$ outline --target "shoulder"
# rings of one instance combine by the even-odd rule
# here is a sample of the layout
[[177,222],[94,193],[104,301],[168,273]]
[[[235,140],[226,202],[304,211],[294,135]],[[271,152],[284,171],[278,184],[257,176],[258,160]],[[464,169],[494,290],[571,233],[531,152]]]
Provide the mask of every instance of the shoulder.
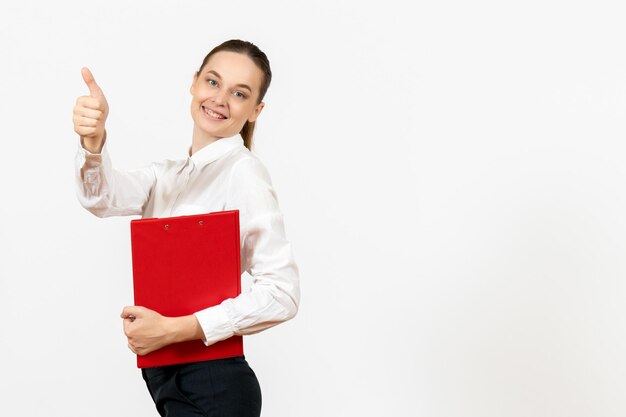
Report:
[[268,170],[261,160],[253,153],[246,148],[245,147],[232,155],[232,163],[230,173],[231,181],[241,181],[252,182],[261,181],[271,185],[271,179]]
[[257,156],[246,149],[237,153],[234,158],[228,181],[227,192],[228,205],[241,210],[248,210],[252,212],[259,213],[267,211],[275,211],[277,207],[277,196],[273,187],[269,173],[265,166]]

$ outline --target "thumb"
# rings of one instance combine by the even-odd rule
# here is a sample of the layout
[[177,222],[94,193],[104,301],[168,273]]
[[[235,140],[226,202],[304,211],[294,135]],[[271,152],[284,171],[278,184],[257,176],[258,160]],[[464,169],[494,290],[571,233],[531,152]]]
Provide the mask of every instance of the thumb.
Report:
[[95,98],[103,98],[104,94],[96,82],[91,71],[87,67],[83,67],[81,70],[82,77],[84,81],[89,89],[91,96]]
[[136,318],[141,316],[142,308],[137,306],[127,306],[125,307],[124,307],[120,317],[124,319],[133,317]]

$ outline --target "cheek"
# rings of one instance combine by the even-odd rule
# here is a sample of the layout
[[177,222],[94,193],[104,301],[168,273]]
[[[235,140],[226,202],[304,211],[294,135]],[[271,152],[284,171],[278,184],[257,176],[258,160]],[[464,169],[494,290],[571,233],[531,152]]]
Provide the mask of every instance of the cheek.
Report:
[[246,120],[252,116],[254,112],[255,106],[251,105],[248,103],[240,103],[237,107],[237,113],[239,118],[246,119]]
[[230,112],[232,118],[239,119],[243,117],[243,107],[241,103],[235,102],[231,102],[229,106]]
[[194,101],[202,102],[202,101],[206,100],[209,96],[207,87],[204,85],[200,85],[195,88],[194,93],[192,96]]

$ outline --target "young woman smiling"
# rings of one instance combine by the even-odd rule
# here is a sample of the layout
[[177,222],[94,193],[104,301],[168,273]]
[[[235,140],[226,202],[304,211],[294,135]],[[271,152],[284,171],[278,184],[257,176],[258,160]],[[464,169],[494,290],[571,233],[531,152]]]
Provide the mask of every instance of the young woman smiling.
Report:
[[[105,97],[88,68],[83,68],[82,75],[91,95],[79,97],[73,110],[74,129],[82,141],[75,159],[79,201],[87,210],[100,217],[120,215],[140,215],[145,218],[178,216],[237,209],[240,213],[241,253],[242,266],[253,278],[252,290],[186,317],[167,317],[141,306],[126,306],[121,313],[130,351],[142,356],[169,344],[196,339],[203,340],[207,346],[235,335],[253,334],[290,319],[297,313],[300,295],[298,270],[284,231],[283,219],[267,170],[250,150],[255,123],[264,107],[263,99],[271,81],[271,69],[266,55],[250,42],[230,40],[214,48],[204,59],[191,84],[191,114],[194,124],[190,150],[186,158],[155,163],[145,168],[125,172],[114,170],[107,150],[105,125],[109,108]],[[256,376],[243,357],[143,369],[142,376],[161,416],[260,416],[261,392]]]

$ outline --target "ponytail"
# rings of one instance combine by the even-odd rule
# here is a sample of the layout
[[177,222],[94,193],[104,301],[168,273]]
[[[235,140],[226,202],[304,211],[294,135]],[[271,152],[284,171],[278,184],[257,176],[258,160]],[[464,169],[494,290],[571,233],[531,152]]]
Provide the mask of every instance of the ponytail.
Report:
[[255,127],[255,122],[246,122],[240,132],[241,137],[242,137],[244,142],[244,146],[249,150],[251,151],[252,150],[253,134]]

